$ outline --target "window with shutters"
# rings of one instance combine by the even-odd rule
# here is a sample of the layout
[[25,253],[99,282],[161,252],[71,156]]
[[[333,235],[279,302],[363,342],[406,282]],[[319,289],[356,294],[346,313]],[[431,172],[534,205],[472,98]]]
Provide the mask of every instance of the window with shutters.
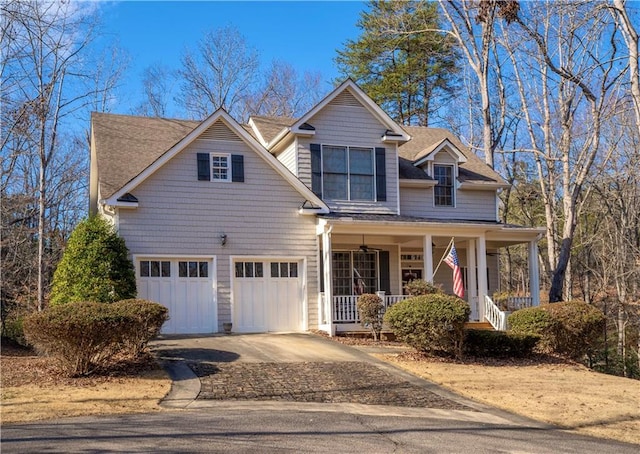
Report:
[[374,152],[373,148],[351,147],[342,146],[322,145],[322,193],[324,198],[331,200],[375,201],[375,179]]
[[366,252],[360,250],[354,251],[333,252],[333,291],[334,295],[359,295],[365,293],[374,293],[380,289],[379,278],[379,260],[377,251],[370,251]]
[[211,153],[211,181],[231,181],[230,154],[225,154]]

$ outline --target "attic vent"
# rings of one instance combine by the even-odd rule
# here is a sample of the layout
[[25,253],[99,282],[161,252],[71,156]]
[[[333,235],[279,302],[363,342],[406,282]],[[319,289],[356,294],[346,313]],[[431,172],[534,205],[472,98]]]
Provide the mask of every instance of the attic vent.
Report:
[[214,140],[233,141],[240,141],[240,139],[234,131],[230,130],[222,121],[218,121],[201,134],[199,138],[202,139]]
[[349,91],[345,90],[337,96],[330,104],[338,105],[356,107],[362,107],[362,105]]

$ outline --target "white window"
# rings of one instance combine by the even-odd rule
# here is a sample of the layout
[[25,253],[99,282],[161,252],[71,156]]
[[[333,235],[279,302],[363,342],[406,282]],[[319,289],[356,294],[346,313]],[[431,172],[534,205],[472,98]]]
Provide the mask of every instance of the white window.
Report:
[[322,145],[322,196],[331,200],[356,200],[371,201],[375,200],[374,148],[335,146]]
[[434,177],[437,182],[434,188],[434,202],[435,206],[443,206],[454,207],[454,189],[453,170],[453,166],[449,165],[438,165],[434,164]]
[[230,161],[231,159],[229,154],[225,154],[211,153],[211,181],[231,181],[231,168]]

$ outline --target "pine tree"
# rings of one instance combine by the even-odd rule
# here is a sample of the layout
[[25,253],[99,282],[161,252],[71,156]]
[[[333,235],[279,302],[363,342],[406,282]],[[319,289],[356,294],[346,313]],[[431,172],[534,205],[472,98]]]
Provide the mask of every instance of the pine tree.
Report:
[[432,115],[443,105],[446,98],[450,96],[455,85],[457,71],[456,62],[456,50],[451,39],[440,31],[438,8],[436,3],[415,1],[386,1],[372,0],[367,11],[362,12],[357,25],[363,32],[356,41],[348,40],[343,50],[339,51],[335,60],[342,75],[354,79],[376,103],[380,105],[397,121],[406,125],[429,125]]

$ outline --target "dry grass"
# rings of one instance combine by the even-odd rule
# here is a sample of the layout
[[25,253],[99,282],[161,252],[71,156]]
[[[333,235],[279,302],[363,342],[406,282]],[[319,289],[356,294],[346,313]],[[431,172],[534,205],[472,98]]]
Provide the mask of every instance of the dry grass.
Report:
[[146,412],[159,411],[158,402],[170,391],[171,381],[150,355],[145,356],[134,362],[122,362],[113,370],[96,374],[88,377],[70,378],[60,373],[50,359],[34,356],[30,351],[3,344],[0,359],[1,381],[1,423],[23,422],[72,416]]
[[553,424],[582,434],[640,444],[640,381],[593,372],[582,365],[565,363],[556,360],[538,361],[527,360],[517,361],[454,362],[430,358],[415,354],[379,355],[381,359],[391,362],[410,372],[439,384],[459,394],[477,401],[537,420]]

